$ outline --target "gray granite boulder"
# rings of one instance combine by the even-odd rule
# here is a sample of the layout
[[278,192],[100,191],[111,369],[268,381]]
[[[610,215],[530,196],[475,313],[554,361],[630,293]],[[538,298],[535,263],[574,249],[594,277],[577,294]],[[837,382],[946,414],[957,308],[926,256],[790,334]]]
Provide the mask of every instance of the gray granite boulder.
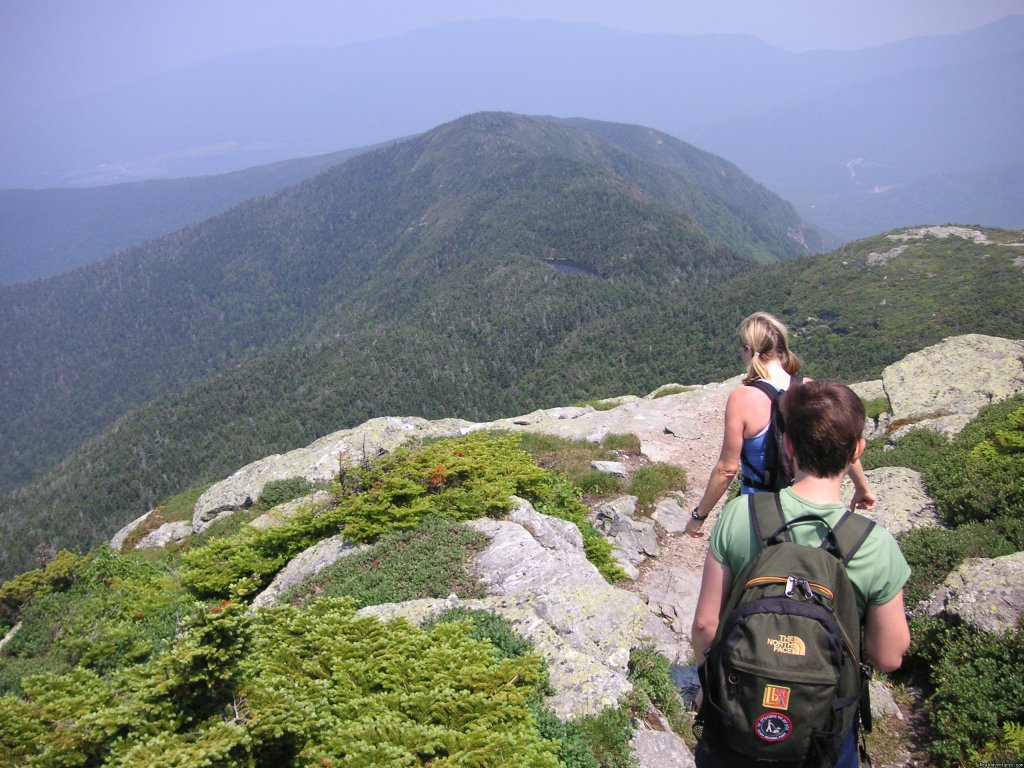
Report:
[[637,761],[639,768],[695,768],[694,757],[681,738],[671,731],[640,729],[634,731],[633,737],[630,743],[633,758]]
[[340,431],[324,437],[305,447],[284,454],[265,457],[242,468],[226,479],[210,487],[198,500],[194,508],[193,529],[197,532],[204,530],[221,513],[248,506],[257,501],[264,486],[270,481],[301,477],[313,483],[330,481],[338,475],[342,466],[354,465],[380,454],[392,451],[400,445],[414,440],[458,436],[469,427],[471,423],[457,419],[448,419],[433,421],[412,417],[407,418],[383,417],[370,420],[357,427]]
[[296,514],[303,510],[319,510],[331,505],[336,501],[334,496],[326,490],[318,490],[312,493],[276,506],[267,512],[250,521],[249,525],[260,530],[286,525]]
[[[859,513],[874,520],[895,535],[917,527],[942,527],[934,503],[927,494],[920,473],[904,467],[884,467],[866,471],[866,476],[877,499],[875,510],[858,510]],[[840,494],[844,504],[848,505],[853,496],[854,488],[849,478],[844,478]]]
[[183,540],[192,534],[192,525],[186,521],[178,521],[165,523],[147,534],[135,545],[134,549],[157,548],[165,547],[169,544]]
[[683,534],[691,512],[681,506],[684,498],[683,494],[671,494],[656,503],[655,510],[652,514],[652,520],[667,533],[674,535]]
[[691,629],[702,578],[702,574],[682,567],[675,567],[652,573],[647,590],[647,600],[650,610],[657,615],[665,618],[674,632],[688,638]]
[[1024,392],[1024,341],[1005,339],[977,334],[970,334],[951,338],[912,354],[884,369],[882,381],[890,402],[894,421],[908,420],[907,428],[923,426],[952,435],[956,434],[986,405]]
[[128,523],[117,532],[111,539],[109,543],[111,548],[115,551],[120,552],[129,536],[143,524],[151,514],[152,509]]
[[1000,635],[1017,627],[1024,612],[1024,552],[1017,553],[994,559],[969,559],[947,577],[945,581],[917,611],[933,616],[944,615],[955,617],[979,630]]
[[628,473],[626,466],[621,462],[613,461],[604,461],[596,460],[591,462],[591,466],[598,471],[602,473],[622,477],[626,476]]
[[649,557],[657,557],[660,551],[653,522],[634,518],[638,499],[634,496],[623,496],[596,507],[596,526],[620,549],[631,564],[637,567]]

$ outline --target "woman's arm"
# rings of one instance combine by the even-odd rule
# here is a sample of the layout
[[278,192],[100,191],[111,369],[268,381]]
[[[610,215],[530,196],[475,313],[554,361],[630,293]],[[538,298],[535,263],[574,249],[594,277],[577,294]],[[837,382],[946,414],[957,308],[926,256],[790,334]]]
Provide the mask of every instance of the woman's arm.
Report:
[[851,509],[873,509],[876,505],[877,500],[869,485],[859,457],[854,462],[850,464],[847,470],[847,474],[853,483],[855,490],[851,502]]
[[[749,409],[749,396],[758,392],[742,386],[730,394],[726,405],[723,441],[719,458],[713,468],[700,501],[695,509],[695,513],[705,518],[712,511],[738,473],[744,434],[746,414]],[[699,536],[703,521],[694,520],[691,516],[686,525],[686,533],[694,537]]]

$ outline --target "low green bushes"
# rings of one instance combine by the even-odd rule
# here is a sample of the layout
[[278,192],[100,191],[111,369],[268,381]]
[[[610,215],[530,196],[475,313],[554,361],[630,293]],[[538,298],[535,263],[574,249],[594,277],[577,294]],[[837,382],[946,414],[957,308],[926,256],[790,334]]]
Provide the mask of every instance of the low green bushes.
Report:
[[626,577],[614,563],[609,543],[592,527],[573,487],[563,478],[538,466],[527,452],[520,449],[517,435],[477,433],[460,438],[443,440],[412,448],[401,448],[365,466],[346,468],[331,489],[338,505],[323,511],[302,510],[282,526],[259,530],[246,526],[233,535],[217,538],[183,553],[182,581],[203,597],[252,597],[295,555],[324,538],[342,532],[347,541],[368,542],[391,532],[413,529],[427,516],[434,515],[457,522],[484,516],[500,517],[510,509],[512,495],[524,497],[547,514],[571,521],[581,529],[588,557],[610,580]]
[[1024,548],[1024,544],[1015,536],[1009,536],[1001,523],[971,523],[949,530],[933,527],[921,527],[904,532],[896,538],[912,570],[911,577],[905,588],[905,601],[908,606],[914,606],[921,600],[926,599],[947,576],[968,558],[993,558],[1011,554]]
[[0,696],[0,765],[123,766],[178,765],[251,766],[308,765],[391,766],[461,765],[557,768],[557,744],[542,737],[528,703],[544,674],[537,656],[501,657],[490,643],[475,639],[465,622],[443,623],[426,632],[401,621],[384,622],[356,617],[349,601],[319,600],[303,611],[284,606],[246,617],[243,606],[228,602],[195,612],[174,647],[143,663],[123,667],[104,677],[82,668],[64,675],[41,675],[25,680],[27,698]]
[[0,691],[20,691],[20,676],[38,671],[64,670],[75,666],[105,672],[119,665],[144,659],[163,648],[174,636],[178,614],[193,601],[167,572],[136,557],[118,554],[103,546],[86,558],[79,558],[73,585],[63,590],[37,593],[21,612],[22,626],[5,648],[0,660]]
[[925,481],[941,515],[948,525],[957,525],[969,522],[990,520],[1006,516],[1021,516],[1024,505],[1024,396],[1017,396],[985,408],[950,444],[924,472]]
[[79,555],[66,551],[60,551],[45,567],[21,573],[0,585],[0,635],[16,623],[22,608],[29,600],[35,596],[68,589],[78,577],[78,573],[84,559]]
[[423,518],[414,530],[387,533],[367,551],[344,557],[286,595],[285,600],[295,603],[308,601],[317,597],[351,597],[356,607],[426,598],[444,598],[454,593],[463,598],[483,597],[485,593],[474,578],[468,575],[466,565],[473,555],[486,546],[487,537],[464,525],[435,515]]
[[949,441],[945,436],[932,430],[920,427],[911,430],[901,438],[895,446],[890,446],[887,438],[878,438],[869,442],[862,456],[863,469],[873,469],[890,466],[906,467],[922,473],[939,459],[939,454]]
[[930,738],[926,748],[943,764],[951,766],[969,764],[990,763],[1005,745],[1004,730],[1008,724],[1010,737],[1024,722],[1024,627],[1000,637],[961,625],[952,625],[942,620],[912,622],[913,649],[911,662],[917,674],[925,679],[930,694],[924,704],[929,716]]
[[[949,528],[917,528],[898,537],[913,573],[904,593],[910,608],[925,597],[967,558],[994,558],[1024,550],[1024,395],[988,406],[952,440],[939,439],[922,430],[912,430],[894,450],[884,454],[920,470],[941,519]],[[905,665],[928,693],[929,751],[942,765],[991,762],[1011,750],[1024,719],[1024,630],[1019,629],[1000,638],[944,619],[913,620],[912,625],[913,647]]]

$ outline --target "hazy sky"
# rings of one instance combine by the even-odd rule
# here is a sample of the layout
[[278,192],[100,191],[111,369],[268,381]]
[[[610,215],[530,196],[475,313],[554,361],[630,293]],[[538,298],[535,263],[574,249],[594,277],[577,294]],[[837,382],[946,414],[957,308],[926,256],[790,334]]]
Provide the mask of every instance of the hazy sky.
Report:
[[329,47],[466,19],[497,17],[541,18],[594,23],[629,31],[681,34],[746,33],[787,50],[862,48],[917,36],[962,32],[1010,15],[1024,14],[1024,0],[0,0],[0,99],[14,104],[22,99],[47,101],[119,84],[182,65],[241,50],[291,45]]

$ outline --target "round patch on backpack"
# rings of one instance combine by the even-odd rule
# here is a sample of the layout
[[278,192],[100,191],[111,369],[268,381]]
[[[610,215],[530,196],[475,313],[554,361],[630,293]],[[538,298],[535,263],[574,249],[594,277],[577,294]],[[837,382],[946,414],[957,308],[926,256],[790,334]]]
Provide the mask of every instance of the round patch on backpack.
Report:
[[776,743],[784,741],[791,735],[793,727],[792,721],[784,714],[777,712],[768,712],[759,717],[754,724],[755,733],[761,740],[771,743]]

